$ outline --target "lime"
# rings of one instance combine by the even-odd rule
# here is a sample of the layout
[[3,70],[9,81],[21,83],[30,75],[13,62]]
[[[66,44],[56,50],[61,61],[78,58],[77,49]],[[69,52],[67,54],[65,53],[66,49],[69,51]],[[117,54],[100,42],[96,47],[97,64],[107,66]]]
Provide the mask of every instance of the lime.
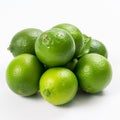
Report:
[[10,50],[13,55],[14,56],[15,56],[25,53],[33,54],[33,55],[35,54],[35,50],[34,45],[37,38],[42,32],[41,30],[34,28],[29,28],[22,30],[18,32],[14,35],[8,48],[8,50]]
[[86,36],[88,35],[83,34],[83,43],[84,41],[82,49],[79,55],[78,54],[78,58],[81,57],[86,54],[90,52],[91,41],[91,37]]
[[77,64],[78,60],[78,59],[75,58],[73,59],[64,66],[65,67],[71,70],[71,71],[75,71],[74,70]]
[[81,50],[83,46],[83,37],[81,31],[75,26],[71,24],[65,23],[61,23],[63,24],[59,24],[53,27],[56,28],[60,28],[65,30],[71,34],[74,39],[75,43],[75,53],[74,57],[77,57],[81,51]]
[[8,66],[6,71],[6,75],[7,83],[10,89],[17,94],[21,95],[22,96],[29,96],[34,94],[38,91],[39,87],[39,81],[41,74],[42,76],[43,71],[43,67],[42,65],[36,57],[36,56],[29,54],[21,54],[23,55],[19,55],[12,60]]
[[96,53],[102,55],[107,58],[108,57],[108,53],[106,48],[104,44],[101,42],[97,40],[93,39],[91,41],[90,49],[90,53]]
[[112,76],[112,69],[110,64],[106,58],[101,55],[94,53],[90,53],[92,54],[87,54],[80,58],[77,65],[76,66],[75,73],[78,79],[81,90],[82,90],[89,93],[96,93],[101,91],[110,83]]
[[46,71],[42,76],[40,80],[40,84],[39,82],[40,88],[40,92],[43,98],[50,103],[56,105],[61,105],[67,103],[73,99],[76,94],[78,87],[78,82],[76,77],[73,72],[66,68],[58,67],[54,68],[51,68]]
[[35,50],[36,54],[40,61],[46,65],[51,67],[56,66],[61,66],[65,64],[71,60],[74,55],[75,51],[75,45],[74,41],[72,37],[69,33],[62,29],[57,28],[53,28],[51,29],[46,31],[41,34],[36,41],[35,46]]

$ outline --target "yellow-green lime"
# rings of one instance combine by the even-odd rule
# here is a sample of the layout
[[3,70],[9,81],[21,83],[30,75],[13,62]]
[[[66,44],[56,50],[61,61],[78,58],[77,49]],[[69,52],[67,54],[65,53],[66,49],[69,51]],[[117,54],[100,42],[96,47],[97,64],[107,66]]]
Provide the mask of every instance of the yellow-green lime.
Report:
[[53,28],[51,29],[46,31],[41,34],[36,41],[35,46],[35,51],[37,56],[41,62],[48,66],[52,67],[57,66],[61,66],[65,64],[70,61],[73,57],[75,52],[75,45],[74,41],[72,37],[69,33],[62,29],[57,28]]
[[40,80],[39,87],[40,85],[40,92],[43,98],[50,103],[54,105],[62,105],[66,103],[67,103],[73,99],[76,94],[76,93],[78,89],[78,82],[76,77],[74,73],[68,69],[67,68],[57,67],[56,68],[52,68],[48,69],[45,73],[44,72]]
[[37,93],[37,92],[39,88],[39,80],[43,72],[43,67],[41,63],[39,61],[36,56],[29,54],[21,54],[23,55],[19,55],[12,60],[9,64],[6,71],[6,77],[7,83],[10,89],[17,94],[21,95],[22,96],[29,96],[34,94]]
[[76,66],[75,73],[78,79],[79,83],[79,85],[81,89],[82,90],[89,93],[97,93],[101,91],[105,88],[107,87],[111,80],[112,76],[112,70],[111,65],[105,57],[101,55],[94,53],[90,53],[92,54],[87,54],[80,58],[77,65]]
[[42,32],[40,29],[32,28],[28,28],[23,30],[22,30],[18,32],[14,35],[8,48],[8,50],[10,50],[13,55],[14,56],[15,56],[25,53],[33,54],[34,56],[35,52],[35,47],[34,49],[35,42],[37,38]]
[[83,46],[83,37],[81,31],[74,25],[66,23],[63,23],[59,24],[53,27],[56,28],[60,28],[65,30],[71,34],[75,42],[75,53],[74,57],[78,57],[78,56],[80,53]]

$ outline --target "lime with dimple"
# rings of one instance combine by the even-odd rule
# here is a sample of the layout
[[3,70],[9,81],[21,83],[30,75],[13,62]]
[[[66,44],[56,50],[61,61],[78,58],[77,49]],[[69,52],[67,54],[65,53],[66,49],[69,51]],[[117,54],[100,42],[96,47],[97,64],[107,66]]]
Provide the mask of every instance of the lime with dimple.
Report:
[[75,53],[74,57],[77,57],[80,53],[83,46],[83,37],[81,31],[74,25],[66,23],[61,23],[63,24],[59,24],[53,27],[56,28],[60,28],[65,30],[71,34],[75,42]]
[[46,71],[42,76],[40,80],[39,87],[40,85],[40,92],[43,98],[50,103],[54,105],[62,105],[66,103],[67,103],[73,99],[76,94],[78,87],[78,82],[76,77],[74,73],[68,69],[67,68],[57,67],[55,68],[51,68]]
[[18,32],[14,35],[8,48],[8,50],[10,50],[13,55],[14,56],[15,56],[25,53],[33,54],[33,55],[35,54],[35,50],[34,45],[37,38],[42,32],[40,29],[32,28],[29,28],[22,30]]
[[90,49],[90,53],[96,53],[102,55],[107,58],[108,57],[108,53],[106,48],[104,44],[100,41],[93,39],[91,41]]
[[39,87],[39,81],[41,74],[42,76],[43,71],[43,67],[42,65],[36,57],[36,56],[29,54],[24,54],[20,55],[14,58],[9,64],[6,71],[6,77],[7,83],[10,89],[17,94],[21,95],[22,96],[29,96],[34,94],[38,91]]
[[101,55],[93,53],[89,54],[87,54],[80,58],[77,65],[76,64],[75,73],[78,79],[81,90],[82,90],[89,93],[97,93],[101,91],[105,88],[107,87],[111,80],[112,76],[112,69],[110,64],[106,58]]
[[75,45],[74,41],[72,37],[69,33],[62,29],[57,28],[53,28],[51,29],[46,31],[41,34],[36,41],[35,46],[35,50],[36,54],[40,61],[44,63],[46,65],[52,67],[57,66],[61,66],[65,64],[71,60],[74,55],[75,51]]

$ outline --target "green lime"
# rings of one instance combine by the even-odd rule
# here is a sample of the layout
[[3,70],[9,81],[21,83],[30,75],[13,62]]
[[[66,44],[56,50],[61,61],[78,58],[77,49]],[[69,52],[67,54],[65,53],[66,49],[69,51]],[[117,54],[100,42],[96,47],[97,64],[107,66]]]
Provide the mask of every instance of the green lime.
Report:
[[112,69],[110,64],[106,58],[101,55],[94,53],[90,53],[92,54],[87,54],[80,58],[77,65],[76,66],[75,73],[78,79],[81,90],[82,90],[89,93],[97,93],[101,91],[110,83],[112,76]]
[[35,50],[34,45],[37,38],[42,32],[41,30],[34,28],[29,28],[22,30],[18,32],[14,35],[8,48],[8,50],[10,50],[13,55],[14,56],[15,56],[25,53],[33,54],[33,55],[35,54]]
[[56,28],[60,28],[65,30],[71,34],[75,42],[75,53],[74,57],[77,57],[80,53],[83,46],[83,37],[81,31],[75,26],[71,24],[65,23],[61,23],[63,24],[59,24],[53,27]]
[[8,66],[6,71],[6,75],[7,83],[10,89],[17,94],[21,95],[22,96],[29,96],[34,94],[38,91],[39,87],[39,81],[41,74],[42,76],[43,71],[43,67],[42,65],[36,57],[36,56],[29,54],[23,54],[21,55],[20,55],[16,57],[12,60]]
[[36,54],[40,61],[46,65],[51,67],[56,66],[61,66],[65,64],[71,60],[74,55],[75,51],[75,45],[74,41],[72,37],[69,33],[62,29],[57,28],[53,28],[49,30],[44,32],[40,35],[36,41],[35,46],[35,50]]
[[43,98],[50,103],[56,105],[62,105],[66,103],[67,103],[73,99],[76,94],[76,93],[78,89],[78,82],[76,77],[73,72],[66,68],[58,67],[54,68],[51,68],[46,71],[42,76],[40,80],[39,87],[40,85],[40,92]]
[[96,53],[101,55],[107,58],[108,57],[108,53],[106,48],[104,44],[101,42],[97,40],[92,39],[91,42],[90,49],[90,53]]
[[91,37],[86,36],[88,35],[83,34],[83,43],[84,41],[82,49],[79,55],[78,54],[78,58],[81,57],[86,54],[90,52],[91,41]]
[[74,70],[77,64],[78,60],[78,59],[75,58],[73,59],[64,66],[65,67],[71,70],[71,71],[75,71]]

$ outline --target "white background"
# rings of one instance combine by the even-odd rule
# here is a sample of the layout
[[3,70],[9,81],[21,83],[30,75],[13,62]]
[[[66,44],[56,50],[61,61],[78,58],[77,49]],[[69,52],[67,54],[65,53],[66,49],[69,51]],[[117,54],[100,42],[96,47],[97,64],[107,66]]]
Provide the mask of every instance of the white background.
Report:
[[[120,120],[120,60],[120,0],[18,0],[0,0],[0,120]],[[59,23],[70,23],[75,25],[84,33],[90,36],[103,42],[106,46],[108,50],[109,56],[109,60],[112,66],[113,70],[113,76],[112,81],[108,87],[101,93],[96,95],[88,95],[78,94],[73,101],[63,106],[58,107],[50,104],[43,100],[40,95],[38,95],[31,97],[21,97],[13,93],[8,87],[6,83],[5,74],[6,68],[9,63],[13,58],[12,54],[7,50],[7,48],[14,34],[20,30],[31,27],[38,28],[44,31]]]

